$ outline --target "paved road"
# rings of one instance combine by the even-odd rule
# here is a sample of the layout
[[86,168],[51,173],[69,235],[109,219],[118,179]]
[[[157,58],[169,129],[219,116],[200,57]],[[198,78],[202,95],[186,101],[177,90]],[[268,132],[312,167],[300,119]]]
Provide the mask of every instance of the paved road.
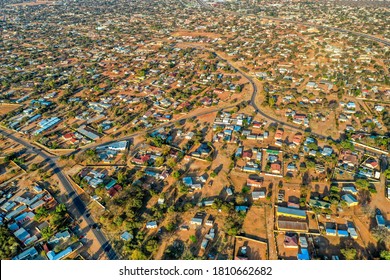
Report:
[[67,203],[69,211],[76,219],[83,218],[90,228],[85,231],[91,230],[96,239],[100,244],[103,252],[104,251],[109,259],[117,259],[117,256],[102,232],[99,229],[91,228],[95,223],[92,218],[86,216],[86,208],[84,203],[78,195],[73,186],[68,179],[57,165],[56,162],[57,157],[49,155],[45,152],[39,148],[37,148],[28,142],[17,136],[0,129],[0,133],[6,137],[27,148],[27,151],[31,153],[36,154],[43,158],[46,163],[48,164],[48,168],[53,170],[53,174],[57,175],[57,176],[67,193],[66,194],[69,202]]

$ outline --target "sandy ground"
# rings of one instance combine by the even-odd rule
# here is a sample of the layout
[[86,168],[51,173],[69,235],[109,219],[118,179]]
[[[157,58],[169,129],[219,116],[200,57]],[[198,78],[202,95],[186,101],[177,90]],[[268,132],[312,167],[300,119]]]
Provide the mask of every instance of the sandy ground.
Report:
[[20,107],[20,105],[14,104],[4,104],[0,103],[0,115],[3,115],[8,113]]

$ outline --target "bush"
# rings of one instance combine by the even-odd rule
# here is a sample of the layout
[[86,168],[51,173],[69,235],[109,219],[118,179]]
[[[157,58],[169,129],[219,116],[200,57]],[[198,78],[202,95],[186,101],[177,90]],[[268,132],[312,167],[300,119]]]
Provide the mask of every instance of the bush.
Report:
[[196,243],[197,241],[197,239],[195,235],[191,235],[189,238],[192,243]]

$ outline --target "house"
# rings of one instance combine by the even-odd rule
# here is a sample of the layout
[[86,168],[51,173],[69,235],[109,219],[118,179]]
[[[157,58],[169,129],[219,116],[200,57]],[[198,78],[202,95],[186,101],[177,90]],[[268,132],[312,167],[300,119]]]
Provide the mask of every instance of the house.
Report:
[[342,190],[343,192],[347,192],[351,193],[355,195],[357,195],[358,191],[357,190],[354,186],[345,186],[347,187],[343,187]]
[[358,202],[356,198],[350,194],[346,194],[342,196],[342,199],[346,202],[349,207],[358,205]]
[[302,248],[306,248],[308,247],[308,243],[306,237],[304,236],[300,236],[299,239],[299,243]]
[[144,155],[139,158],[133,158],[132,161],[136,164],[142,165],[146,163],[150,160],[151,156],[150,154],[146,154],[148,155]]
[[252,198],[253,200],[257,200],[261,198],[265,198],[266,195],[264,191],[253,191],[252,194]]
[[189,187],[193,185],[193,182],[192,177],[184,177],[182,180],[184,184],[184,185]]
[[190,140],[194,137],[195,133],[193,132],[188,132],[185,137],[185,139]]
[[337,231],[335,230],[337,229],[330,228],[326,228],[326,235],[331,236],[336,236]]
[[348,228],[348,232],[351,237],[351,238],[356,239],[358,238],[358,235],[355,228]]
[[298,239],[296,235],[295,234],[291,236],[287,235],[285,235],[283,244],[285,248],[298,248]]
[[33,260],[39,255],[38,252],[35,247],[31,247],[31,248],[25,250],[21,253],[14,257],[12,260]]
[[70,231],[64,230],[66,231],[56,233],[48,242],[50,245],[55,244],[62,242],[64,242],[70,238],[71,236],[69,232]]
[[197,218],[195,217],[191,219],[190,224],[193,225],[201,226],[203,222],[203,219],[201,218]]
[[71,247],[67,247],[66,249],[62,251],[57,254],[53,251],[49,251],[47,254],[47,256],[49,259],[50,260],[60,260],[64,258],[69,255],[69,254],[73,252],[73,249]]
[[126,231],[119,237],[123,240],[126,241],[132,240],[133,239],[133,235]]
[[324,201],[312,199],[310,199],[308,203],[309,205],[309,206],[322,209],[330,209],[331,205],[330,203]]
[[277,228],[282,231],[286,231],[291,232],[291,231],[296,232],[308,232],[309,228],[307,223],[303,221],[299,221],[283,220],[279,218],[278,219],[277,224]]
[[200,249],[205,250],[209,242],[209,240],[205,238],[202,240],[201,247],[202,248]]
[[252,150],[246,150],[248,151],[244,151],[242,154],[242,158],[248,160],[250,160],[252,158],[253,154]]
[[301,254],[300,252],[297,256],[298,260],[310,260],[310,256],[308,251],[309,250],[305,248],[301,248]]
[[246,212],[249,208],[248,206],[235,206],[235,211],[238,212],[242,211]]
[[274,139],[277,140],[281,140],[283,136],[284,132],[282,129],[278,129],[275,133]]
[[298,133],[296,134],[295,134],[292,140],[293,144],[296,144],[294,145],[299,146],[301,144],[303,136],[301,135],[303,134]]
[[380,105],[375,105],[374,108],[377,112],[381,112],[386,108],[384,106]]
[[331,156],[333,152],[333,149],[331,147],[327,146],[326,146],[322,149],[321,154],[324,156]]
[[376,215],[375,217],[378,227],[384,227],[386,226],[386,222],[383,216],[381,215]]
[[372,169],[374,169],[378,168],[379,165],[378,160],[377,162],[374,158],[370,158],[366,160],[365,165],[366,166]]
[[342,162],[347,164],[352,167],[354,167],[357,163],[358,165],[358,156],[350,151],[348,150],[343,150],[341,154],[341,158]]
[[306,212],[307,211],[298,209],[285,207],[277,207],[277,216],[283,216],[300,219],[306,219]]
[[254,179],[248,178],[246,182],[247,186],[252,187],[258,187],[258,188],[262,187],[262,181],[259,179]]
[[350,101],[350,103],[349,101],[346,105],[346,107],[351,110],[356,110],[356,104],[355,103]]
[[337,235],[340,237],[349,237],[349,232],[347,230],[343,230],[339,229],[337,231]]
[[275,146],[281,147],[283,144],[284,143],[280,140],[276,140],[275,142]]
[[215,235],[215,229],[213,228],[211,228],[208,234],[205,235],[205,238],[212,241],[213,239],[214,241]]
[[292,172],[297,170],[297,168],[295,164],[291,162],[291,164],[290,162],[287,166],[287,171],[291,171]]
[[45,221],[43,222],[37,226],[35,227],[38,232],[41,232],[43,228],[49,227],[49,223]]
[[205,223],[206,226],[213,226],[214,222],[214,220],[212,216],[210,215],[207,219]]
[[244,166],[242,170],[245,172],[253,173],[260,172],[260,167],[259,169],[258,165],[247,165],[245,166]]
[[157,228],[157,222],[155,221],[151,221],[146,223],[146,228],[149,229],[153,229]]
[[13,233],[15,237],[21,241],[22,243],[26,240],[32,236],[22,227],[20,228],[16,231]]
[[278,163],[273,163],[270,165],[270,169],[272,173],[276,174],[280,174],[281,172],[281,165]]
[[229,187],[227,187],[226,190],[227,195],[229,196],[233,195],[232,189]]

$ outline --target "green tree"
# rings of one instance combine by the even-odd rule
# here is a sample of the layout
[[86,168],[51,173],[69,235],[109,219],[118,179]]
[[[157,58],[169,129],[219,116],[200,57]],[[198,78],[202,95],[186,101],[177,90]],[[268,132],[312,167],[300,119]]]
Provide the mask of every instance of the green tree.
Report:
[[176,171],[172,172],[172,174],[173,178],[178,179],[180,176],[180,172],[179,171]]
[[57,212],[55,213],[65,214],[67,211],[66,205],[62,203],[58,205],[57,206],[55,211]]
[[163,165],[164,161],[164,157],[157,157],[155,161],[156,168],[157,167],[159,167]]
[[360,179],[356,180],[356,185],[360,188],[366,190],[367,190],[370,185],[370,184],[367,180],[363,179]]
[[0,229],[0,259],[3,260],[9,259],[16,255],[20,248],[18,243],[14,236],[12,236],[12,235],[6,227],[1,226]]
[[39,207],[36,211],[35,216],[34,218],[39,221],[40,219],[45,218],[49,216],[49,212],[48,211],[45,207],[41,206],[43,207]]
[[145,254],[140,250],[139,249],[135,249],[132,253],[130,257],[131,260],[146,260],[147,258]]
[[150,240],[148,240],[145,246],[145,249],[150,253],[152,253],[156,251],[158,247],[158,242],[156,240],[152,239]]
[[340,251],[342,255],[343,255],[346,260],[355,260],[357,256],[357,252],[355,248],[348,248],[344,249],[341,249]]
[[118,182],[119,183],[121,184],[125,182],[126,178],[125,174],[123,173],[125,172],[118,172],[117,176]]
[[41,231],[42,236],[46,241],[50,239],[54,234],[54,233],[51,227],[50,226],[43,228]]
[[380,255],[381,259],[388,260],[390,260],[390,251],[381,251]]
[[196,243],[197,241],[197,239],[195,235],[191,235],[189,238],[192,243]]

